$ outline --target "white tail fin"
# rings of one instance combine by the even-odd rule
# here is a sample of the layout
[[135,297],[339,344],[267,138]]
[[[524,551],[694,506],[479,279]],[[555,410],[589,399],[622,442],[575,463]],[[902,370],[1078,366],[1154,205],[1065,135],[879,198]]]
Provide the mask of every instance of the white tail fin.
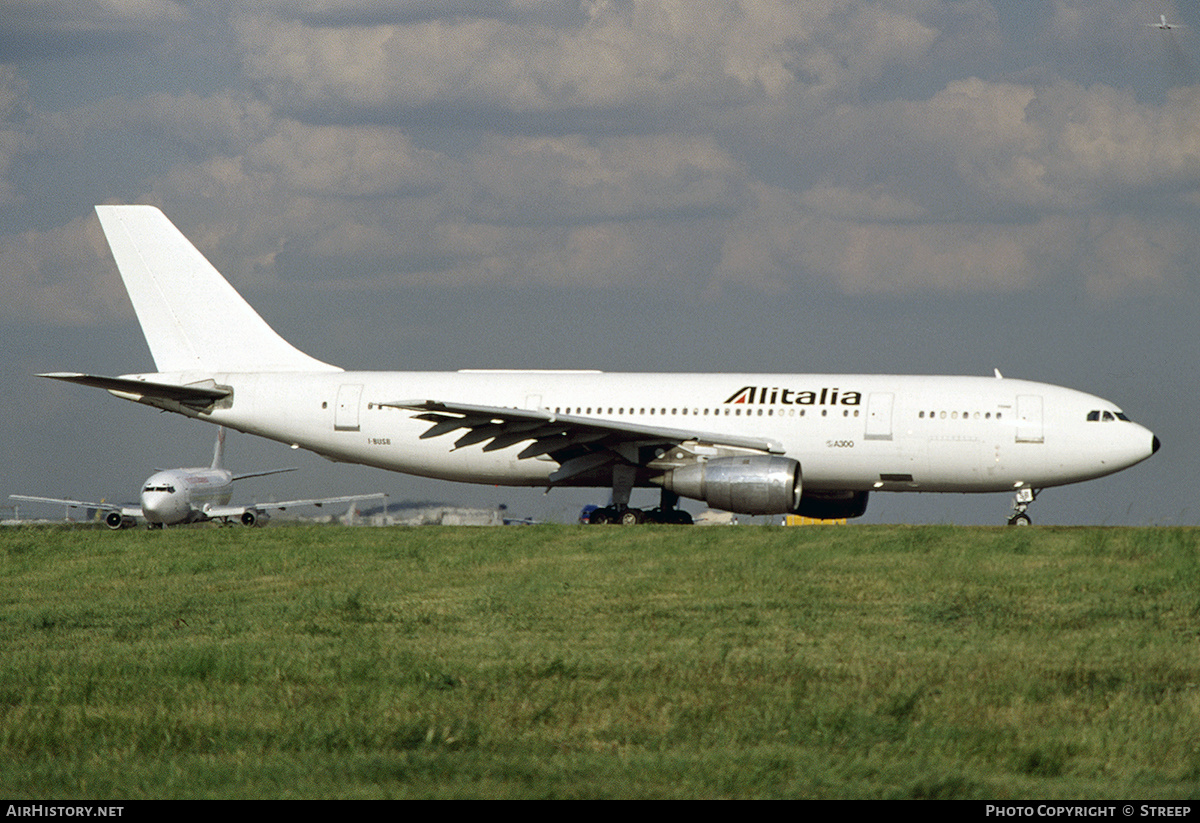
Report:
[[341,371],[297,350],[275,332],[174,225],[155,207],[142,205],[96,206],[96,211],[159,372]]

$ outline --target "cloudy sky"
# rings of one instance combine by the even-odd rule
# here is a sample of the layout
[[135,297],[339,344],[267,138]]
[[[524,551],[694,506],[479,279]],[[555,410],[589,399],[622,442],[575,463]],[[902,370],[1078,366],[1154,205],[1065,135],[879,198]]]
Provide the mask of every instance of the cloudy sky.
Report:
[[[0,414],[3,492],[130,499],[152,468],[208,462],[213,428],[32,375],[62,369],[121,374],[154,369],[92,210],[97,203],[157,204],[283,335],[307,353],[348,368],[433,370],[472,367],[600,368],[611,371],[823,371],[991,374],[1059,383],[1110,398],[1161,436],[1161,453],[1114,478],[1047,492],[1030,512],[1038,523],[1199,523],[1200,397],[1200,18],[1191,4],[1142,0],[990,2],[980,0],[297,0],[0,0]],[[298,473],[246,482],[245,499],[379,490],[403,498],[509,505],[520,513],[557,519],[604,495],[452,485],[341,465],[235,433],[228,454],[235,470],[298,464]],[[1008,496],[875,495],[866,521],[1002,523]],[[1186,28],[1153,29],[1161,13]]]

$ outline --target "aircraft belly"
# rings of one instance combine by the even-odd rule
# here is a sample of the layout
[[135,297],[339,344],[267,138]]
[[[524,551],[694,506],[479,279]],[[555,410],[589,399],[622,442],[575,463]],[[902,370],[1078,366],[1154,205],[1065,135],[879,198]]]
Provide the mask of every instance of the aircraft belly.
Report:
[[922,490],[971,492],[978,491],[993,491],[1005,487],[1004,481],[1000,476],[996,448],[982,439],[970,437],[943,436],[927,438],[920,474]]
[[559,467],[557,462],[534,459],[517,460],[516,455],[520,450],[520,446],[494,452],[484,452],[477,446],[464,448],[456,451],[448,450],[444,444],[427,445],[423,442],[414,447],[384,449],[367,448],[360,451],[362,461],[384,468],[422,476],[454,481],[513,486],[548,485],[547,476]]
[[912,474],[911,459],[892,443],[872,443],[868,441],[830,438],[823,441],[822,445],[805,453],[789,452],[788,456],[793,456],[800,462],[803,487],[810,490],[870,490],[882,476]]

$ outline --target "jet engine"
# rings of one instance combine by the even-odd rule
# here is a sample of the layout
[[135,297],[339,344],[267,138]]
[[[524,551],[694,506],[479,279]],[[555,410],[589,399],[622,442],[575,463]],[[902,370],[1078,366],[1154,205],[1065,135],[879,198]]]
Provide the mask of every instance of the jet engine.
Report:
[[783,514],[795,511],[800,504],[802,495],[801,466],[796,460],[778,456],[752,455],[713,459],[670,470],[651,481],[681,496],[705,501],[711,507],[733,512],[754,515]]
[[251,509],[247,509],[241,514],[240,521],[244,526],[251,527],[258,525],[262,525],[270,519],[268,513]]
[[110,511],[104,516],[105,523],[109,529],[118,530],[133,527],[136,523],[135,519],[127,516],[118,511]]

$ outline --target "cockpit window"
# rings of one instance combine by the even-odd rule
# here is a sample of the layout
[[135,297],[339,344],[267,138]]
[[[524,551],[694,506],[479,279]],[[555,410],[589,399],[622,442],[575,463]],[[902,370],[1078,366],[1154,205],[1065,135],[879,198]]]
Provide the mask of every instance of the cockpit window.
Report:
[[1086,418],[1088,422],[1095,422],[1099,421],[1108,422],[1119,420],[1127,422],[1131,422],[1129,417],[1122,412],[1116,412],[1097,410],[1088,411]]

